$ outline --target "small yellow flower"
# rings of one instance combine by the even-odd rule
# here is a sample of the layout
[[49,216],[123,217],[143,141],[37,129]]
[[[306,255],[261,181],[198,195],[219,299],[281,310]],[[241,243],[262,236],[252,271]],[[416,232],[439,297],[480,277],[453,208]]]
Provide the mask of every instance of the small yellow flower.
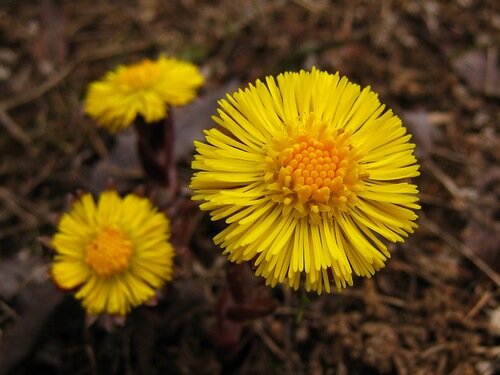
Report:
[[264,277],[267,284],[273,286],[284,281],[296,290],[303,279],[306,290],[330,292],[330,280],[334,281],[337,290],[352,284],[353,274],[369,277],[382,267],[390,254],[381,238],[400,243],[417,227],[418,191],[407,179],[419,175],[419,167],[413,154],[414,147],[399,118],[378,101],[378,96],[367,87],[363,89],[337,74],[333,75],[313,68],[310,72],[280,74],[277,78],[267,77],[265,83],[260,81],[221,100],[218,116],[213,118],[223,129],[206,130],[206,143],[194,142],[198,152],[191,166],[197,171],[190,182],[194,200],[202,200],[201,209],[210,211],[213,220],[224,219],[229,225],[214,238],[232,262],[252,261],[256,268],[256,274]]
[[51,269],[51,275],[56,284],[63,289],[77,289],[76,298],[81,299],[89,315],[105,313],[124,316],[132,307],[140,305],[154,297],[156,290],[172,279],[173,249],[169,242],[170,224],[165,215],[157,211],[148,199],[131,194],[122,199],[115,191],[110,190],[102,193],[96,205],[91,194],[84,194],[61,219],[52,243],[56,253]]
[[108,72],[102,80],[90,84],[84,105],[86,113],[97,120],[100,125],[114,132],[130,126],[139,114],[148,123],[160,120],[167,116],[168,106],[174,106],[183,105],[193,100],[196,96],[196,90],[203,84],[204,79],[196,66],[188,62],[170,58],[160,57],[157,61],[152,61],[147,59],[135,64],[127,66],[120,66],[114,71]]

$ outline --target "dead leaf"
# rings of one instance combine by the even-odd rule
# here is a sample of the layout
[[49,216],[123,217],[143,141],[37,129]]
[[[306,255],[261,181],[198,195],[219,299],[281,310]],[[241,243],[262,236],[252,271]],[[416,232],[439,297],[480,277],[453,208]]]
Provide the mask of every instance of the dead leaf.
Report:
[[467,84],[473,91],[494,97],[500,97],[500,60],[498,54],[498,49],[494,47],[475,49],[465,52],[452,59],[452,65],[458,74]]
[[434,148],[435,142],[439,139],[440,135],[438,128],[435,125],[429,113],[423,110],[418,110],[416,111],[408,111],[403,113],[402,116],[403,120],[409,131],[414,137],[414,141],[417,145],[416,154],[418,158],[424,158],[429,156]]
[[210,117],[216,114],[217,103],[220,99],[224,98],[227,93],[232,93],[238,89],[240,83],[236,80],[232,80],[218,88],[208,93],[187,106],[175,109],[175,131],[176,135],[175,152],[175,157],[177,162],[182,161],[190,162],[192,157],[194,140],[203,140],[203,130],[217,126]]
[[143,174],[140,164],[137,149],[137,137],[133,129],[129,129],[116,135],[116,143],[109,153],[109,157],[101,160],[97,163],[91,172],[90,176],[88,189],[95,194],[97,194],[106,189],[110,179],[112,179],[118,191],[126,191],[130,190],[132,186],[136,185],[133,181],[142,178]]
[[[25,258],[20,256],[15,258],[5,259],[0,262],[0,298],[9,301],[16,297],[29,282],[34,279],[39,279],[39,271],[47,268],[41,259],[37,257],[31,256]],[[44,279],[47,279],[46,274]]]
[[[0,265],[0,298],[8,300],[15,299],[14,308],[18,316],[11,325],[5,329],[0,346],[0,374],[6,374],[28,355],[51,314],[62,299],[62,295],[48,278],[46,266],[40,258],[33,257],[26,259],[20,259],[4,260]],[[40,270],[44,271],[39,275]]]

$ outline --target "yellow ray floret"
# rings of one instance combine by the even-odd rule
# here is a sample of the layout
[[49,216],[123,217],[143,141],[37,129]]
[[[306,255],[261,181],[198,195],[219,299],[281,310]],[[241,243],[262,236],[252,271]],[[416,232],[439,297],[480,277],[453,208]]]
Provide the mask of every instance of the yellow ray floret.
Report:
[[84,105],[86,113],[95,119],[102,126],[113,132],[117,131],[130,126],[137,116],[142,116],[146,123],[155,122],[167,116],[168,106],[183,105],[193,100],[196,96],[196,90],[203,84],[204,79],[197,67],[191,63],[170,58],[162,57],[155,61],[147,59],[135,64],[126,66],[120,66],[114,71],[108,72],[102,80],[91,83],[86,96]]
[[110,190],[101,194],[97,204],[90,194],[84,194],[61,219],[52,243],[56,253],[51,269],[51,275],[56,284],[63,289],[77,289],[76,297],[80,299],[88,314],[94,315],[104,313],[124,316],[130,309],[151,299],[159,288],[172,278],[172,268],[174,252],[169,240],[170,234],[170,224],[165,215],[157,211],[149,200],[132,194],[122,198],[114,191]]
[[401,242],[417,227],[418,189],[408,179],[419,175],[419,166],[413,154],[414,147],[400,119],[378,101],[378,96],[368,87],[363,89],[337,74],[331,74],[314,69],[310,71],[291,72],[259,81],[219,101],[218,115],[212,119],[224,129],[215,128],[205,131],[206,142],[194,142],[197,150],[192,166],[195,171],[190,186],[194,193],[193,199],[202,201],[201,208],[210,211],[213,220],[225,219],[228,226],[214,237],[214,242],[224,248],[224,252],[232,262],[251,261],[256,268],[256,274],[265,278],[267,284],[285,283],[296,290],[303,282],[306,290],[330,292],[332,281],[337,290],[352,284],[354,275],[370,277],[383,266],[390,254],[383,240]]

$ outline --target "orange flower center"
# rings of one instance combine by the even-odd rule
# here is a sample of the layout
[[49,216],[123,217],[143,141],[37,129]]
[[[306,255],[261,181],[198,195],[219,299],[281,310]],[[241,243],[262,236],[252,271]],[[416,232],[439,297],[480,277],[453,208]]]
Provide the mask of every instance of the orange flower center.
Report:
[[288,127],[286,136],[276,141],[276,146],[270,154],[269,160],[271,173],[267,174],[266,179],[270,181],[267,189],[272,199],[294,209],[294,214],[300,217],[307,215],[315,220],[324,212],[333,215],[338,209],[342,211],[355,204],[356,198],[356,192],[362,189],[363,184],[362,180],[368,176],[359,163],[362,156],[350,141],[350,134],[343,129],[327,130],[327,126],[323,123],[315,123],[311,120],[301,127],[296,125]]
[[101,230],[90,244],[87,245],[85,257],[85,261],[90,268],[98,275],[102,277],[107,277],[121,273],[129,268],[131,256],[133,252],[133,247],[131,241],[127,239],[123,233],[118,229],[109,227]]
[[158,79],[159,73],[158,65],[154,62],[146,59],[141,62],[125,67],[118,71],[117,78],[120,83],[124,86],[130,89],[135,91],[152,87],[156,83]]

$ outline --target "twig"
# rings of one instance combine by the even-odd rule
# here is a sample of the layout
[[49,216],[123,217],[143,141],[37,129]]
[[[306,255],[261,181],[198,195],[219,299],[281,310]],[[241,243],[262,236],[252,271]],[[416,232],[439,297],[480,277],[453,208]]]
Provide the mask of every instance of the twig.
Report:
[[456,185],[454,181],[439,168],[432,160],[428,159],[424,165],[431,173],[448,191],[454,198],[460,201],[469,200],[473,196],[473,191],[469,189],[465,188],[461,188]]
[[464,256],[470,261],[489,278],[494,282],[497,287],[500,287],[500,276],[492,268],[476,255],[473,251],[456,239],[451,235],[443,230],[435,223],[431,220],[427,218],[422,214],[421,217],[421,221],[422,225],[426,227],[430,231],[443,240],[460,253]]
[[92,344],[89,330],[89,326],[85,323],[83,326],[83,335],[85,343],[85,350],[88,360],[90,368],[90,373],[93,375],[98,375],[98,372],[96,358],[94,350]]
[[17,196],[27,196],[40,184],[46,179],[53,174],[56,164],[56,159],[50,159],[43,164],[38,170],[38,173],[29,179],[20,187],[18,192],[21,193]]
[[421,357],[425,359],[426,358],[430,357],[442,351],[448,351],[453,349],[458,344],[451,342],[444,342],[446,343],[438,344],[434,345],[427,349],[421,353]]
[[265,331],[261,324],[257,322],[253,325],[254,330],[261,339],[268,349],[274,354],[281,360],[284,362],[288,359],[286,355],[283,351],[272,339]]
[[118,55],[127,54],[144,50],[152,46],[154,44],[150,41],[136,41],[126,45],[118,44],[96,49],[83,52],[80,56],[76,58],[77,63],[88,62],[105,59]]
[[[279,307],[275,310],[274,315],[279,316],[283,316],[290,317],[294,320],[296,318],[299,312],[298,308],[285,306],[280,306],[282,307]],[[317,312],[310,310],[304,310],[303,313],[303,317],[312,320],[317,320],[322,319],[323,315]]]
[[328,5],[329,4],[325,1],[321,1],[301,0],[293,0],[296,4],[313,13],[316,13],[324,11]]
[[7,237],[17,235],[23,232],[27,232],[35,229],[39,225],[36,223],[29,223],[23,222],[21,224],[0,229],[0,240]]
[[89,51],[83,53],[75,58],[74,61],[68,63],[45,81],[39,85],[18,95],[0,102],[0,112],[5,112],[11,109],[29,102],[41,96],[56,86],[66,78],[73,70],[80,63],[108,58],[120,54],[124,54],[148,48],[152,45],[151,42],[137,42],[124,46],[113,46]]
[[95,151],[99,156],[103,160],[109,157],[109,153],[105,143],[101,136],[100,136],[96,126],[83,126],[84,131],[88,137],[92,146]]
[[[477,191],[472,188],[468,188],[458,187],[453,180],[440,169],[432,160],[429,159],[423,164],[432,174],[448,191],[456,200],[450,204],[448,203],[439,203],[431,198],[431,204],[433,204],[458,210],[466,210],[469,215],[476,221],[482,225],[492,230],[494,230],[492,223],[486,219],[480,210],[482,206],[486,204],[491,208],[491,202],[482,202],[478,197]],[[422,195],[423,201],[429,202],[429,196]],[[468,204],[472,202],[475,204]]]
[[55,74],[50,77],[46,81],[39,85],[18,95],[0,102],[0,112],[5,112],[11,109],[16,107],[27,103],[41,96],[48,91],[59,84],[75,67],[79,61],[74,61],[69,63]]
[[481,346],[477,346],[473,348],[473,352],[476,354],[485,355],[490,358],[498,359],[500,356],[500,346],[493,346],[489,347]]
[[[287,316],[285,319],[284,343],[285,347],[285,351],[287,359],[285,363],[285,367],[288,374],[295,373],[292,358],[293,360],[292,342],[291,335],[292,337],[292,332],[293,316]],[[292,294],[289,288],[284,288],[284,299],[286,307],[291,308],[292,306]]]
[[6,303],[2,300],[0,298],[0,308],[11,318],[16,320],[19,319],[19,316],[15,310],[13,309]]
[[36,225],[38,222],[37,217],[33,214],[26,210],[22,207],[16,201],[16,196],[6,189],[0,187],[0,199],[10,211],[14,215],[22,219],[29,224]]
[[24,146],[28,148],[32,143],[31,139],[13,119],[4,111],[0,109],[0,122],[9,134],[16,140]]
[[484,89],[486,94],[494,95],[497,88],[496,84],[497,80],[498,52],[497,48],[491,47],[487,49],[486,68],[486,72],[485,87]]
[[[413,311],[418,311],[420,308],[420,306],[414,303],[410,303],[401,299],[391,296],[380,294],[377,293],[376,297],[379,301],[388,305],[406,310]],[[365,290],[355,289],[347,289],[342,291],[342,295],[349,297],[366,300],[367,294]]]
[[467,318],[472,318],[478,314],[483,308],[491,299],[493,295],[492,296],[492,292],[486,291],[479,299],[470,310],[466,315]]

